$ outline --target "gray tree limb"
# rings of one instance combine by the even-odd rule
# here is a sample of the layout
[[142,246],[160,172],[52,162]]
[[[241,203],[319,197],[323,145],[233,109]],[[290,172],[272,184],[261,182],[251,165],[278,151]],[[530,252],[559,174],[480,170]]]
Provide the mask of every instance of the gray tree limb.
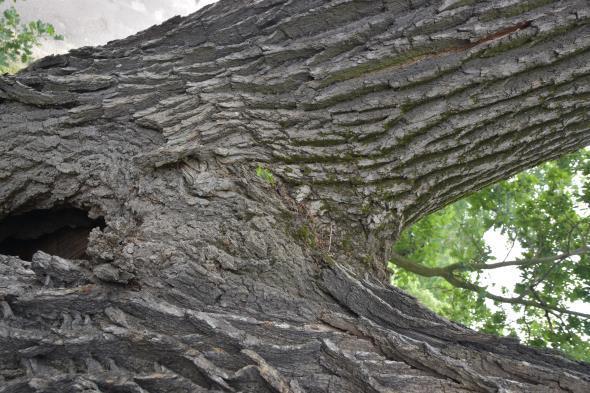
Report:
[[[590,366],[568,360],[558,352],[527,348],[510,339],[480,334],[432,314],[405,293],[387,285],[384,265],[392,242],[406,225],[470,192],[529,167],[590,144],[588,94],[590,8],[586,1],[482,1],[224,0],[185,18],[177,18],[123,40],[40,60],[16,76],[0,76],[0,218],[16,217],[32,210],[66,206],[87,211],[92,218],[104,217],[106,227],[91,231],[85,259],[65,259],[37,252],[30,263],[15,256],[0,256],[0,392],[425,392],[588,392]],[[255,176],[258,164],[271,170],[277,180],[276,187]]]

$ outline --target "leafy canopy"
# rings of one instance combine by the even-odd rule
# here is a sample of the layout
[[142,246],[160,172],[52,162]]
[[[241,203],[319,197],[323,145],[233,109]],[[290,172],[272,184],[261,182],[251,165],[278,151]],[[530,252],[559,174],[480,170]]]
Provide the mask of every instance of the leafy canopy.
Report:
[[[417,297],[427,306],[448,318],[488,333],[518,336],[529,345],[558,348],[574,358],[590,361],[590,318],[573,305],[590,304],[590,211],[590,150],[586,149],[521,173],[506,181],[490,186],[423,219],[404,232],[394,248],[394,257],[390,265],[393,272],[392,282]],[[494,260],[490,249],[484,240],[484,234],[491,230],[501,233],[512,245],[523,249],[522,255],[515,261]],[[488,271],[497,283],[508,282],[506,275],[520,276],[514,286],[492,287],[484,275]],[[434,277],[424,277],[424,269],[418,270],[416,266],[425,267]]]
[[[4,10],[0,16],[0,74],[5,72],[14,71],[19,63],[26,64],[32,60],[32,50],[34,46],[38,45],[40,38],[45,37],[61,40],[63,37],[55,32],[55,28],[50,24],[37,20],[26,23],[22,22],[20,16],[13,5]],[[6,1],[0,0],[0,6]],[[16,0],[12,0],[12,3],[16,3]]]

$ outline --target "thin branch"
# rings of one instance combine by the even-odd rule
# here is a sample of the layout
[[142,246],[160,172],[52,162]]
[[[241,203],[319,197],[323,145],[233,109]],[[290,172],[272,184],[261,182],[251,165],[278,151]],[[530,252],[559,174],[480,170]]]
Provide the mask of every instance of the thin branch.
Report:
[[[545,307],[548,306],[546,302],[542,300],[538,293],[534,288],[530,288],[532,296],[541,304]],[[549,326],[552,331],[553,329],[553,324],[550,317],[550,312],[551,311],[546,308],[544,308],[544,314]]]
[[487,298],[504,303],[513,304],[517,304],[534,307],[546,311],[554,311],[565,314],[573,315],[585,318],[590,319],[590,314],[574,311],[559,307],[551,306],[543,302],[543,303],[536,301],[522,299],[521,297],[506,297],[493,294],[489,292],[483,287],[458,279],[454,274],[449,274],[448,276],[444,277],[450,284],[460,288],[466,289],[474,292],[483,294]]
[[[545,280],[549,275],[559,264],[560,263],[556,263],[556,264],[551,265],[538,279],[529,286],[529,289],[533,291],[541,282],[545,281]],[[562,260],[558,261],[561,262]]]
[[424,277],[442,277],[452,285],[456,287],[472,291],[481,294],[487,298],[504,303],[513,304],[517,304],[534,307],[547,311],[552,311],[581,317],[590,319],[590,314],[574,311],[559,307],[549,305],[543,302],[523,299],[522,297],[506,297],[493,294],[489,292],[483,287],[470,283],[459,278],[454,273],[457,267],[449,269],[452,265],[445,267],[428,267],[407,258],[392,251],[392,257],[391,262],[397,266]]
[[392,250],[391,255],[391,260],[395,265],[411,272],[419,275],[425,277],[445,277],[448,273],[447,267],[428,267],[413,261],[399,254]]
[[502,261],[502,263],[506,263],[506,261],[508,258],[510,254],[514,248],[514,247],[516,243],[516,238],[512,239],[511,245],[508,251]]
[[590,252],[590,247],[584,246],[572,251],[551,256],[535,258],[494,263],[487,263],[467,265],[460,263],[456,263],[445,267],[450,271],[452,271],[467,267],[470,270],[480,270],[494,269],[509,266],[519,266],[526,267],[547,262],[566,259],[571,256],[579,255],[583,255]]

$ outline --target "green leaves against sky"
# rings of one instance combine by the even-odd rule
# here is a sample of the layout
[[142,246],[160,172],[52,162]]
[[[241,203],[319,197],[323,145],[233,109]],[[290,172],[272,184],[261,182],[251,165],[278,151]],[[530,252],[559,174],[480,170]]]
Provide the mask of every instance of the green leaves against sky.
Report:
[[[59,40],[64,38],[61,35],[57,34],[53,26],[40,20],[23,23],[16,9],[12,6],[4,10],[0,15],[0,74],[15,70],[18,64],[25,64],[32,60],[32,48],[38,44],[40,38],[45,37],[53,38]],[[0,0],[0,5],[4,4],[5,0]]]
[[[397,253],[425,266],[443,267],[458,263],[464,264],[455,273],[459,279],[483,288],[478,291],[457,288],[442,277],[428,278],[422,277],[390,264],[393,273],[392,282],[416,296],[427,306],[448,318],[489,333],[514,335],[530,345],[560,348],[574,358],[590,361],[590,319],[555,310],[559,309],[574,310],[572,303],[590,303],[590,256],[585,249],[590,243],[590,211],[590,149],[581,151],[524,172],[508,180],[486,188],[423,219],[404,232],[395,247]],[[512,267],[521,277],[513,288],[486,287],[482,279],[483,270],[474,264],[503,262],[493,259],[483,237],[488,230],[499,230],[511,243],[520,244],[524,251],[519,259],[533,262]],[[543,307],[515,304],[499,306],[501,302],[486,299],[486,292],[543,305]],[[556,257],[576,250],[583,255],[560,258]],[[487,269],[501,282],[503,273],[494,273],[494,269]],[[532,263],[541,257],[555,257],[545,262]]]

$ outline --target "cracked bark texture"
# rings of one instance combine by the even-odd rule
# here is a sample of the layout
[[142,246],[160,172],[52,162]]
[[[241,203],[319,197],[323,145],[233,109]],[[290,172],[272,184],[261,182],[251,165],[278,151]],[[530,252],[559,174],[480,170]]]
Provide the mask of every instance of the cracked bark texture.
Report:
[[[389,247],[401,230],[419,218],[483,186],[590,143],[590,4],[586,1],[499,1],[224,0],[185,18],[176,18],[126,39],[42,59],[15,76],[0,76],[0,219],[39,209],[74,207],[88,211],[91,218],[103,217],[107,226],[91,231],[85,259],[66,259],[38,251],[29,262],[14,256],[0,256],[0,392],[586,392],[590,391],[590,365],[571,361],[555,351],[526,348],[513,339],[484,335],[434,315],[398,289],[388,286],[384,268]],[[258,164],[272,171],[278,184],[270,185],[255,176]]]

